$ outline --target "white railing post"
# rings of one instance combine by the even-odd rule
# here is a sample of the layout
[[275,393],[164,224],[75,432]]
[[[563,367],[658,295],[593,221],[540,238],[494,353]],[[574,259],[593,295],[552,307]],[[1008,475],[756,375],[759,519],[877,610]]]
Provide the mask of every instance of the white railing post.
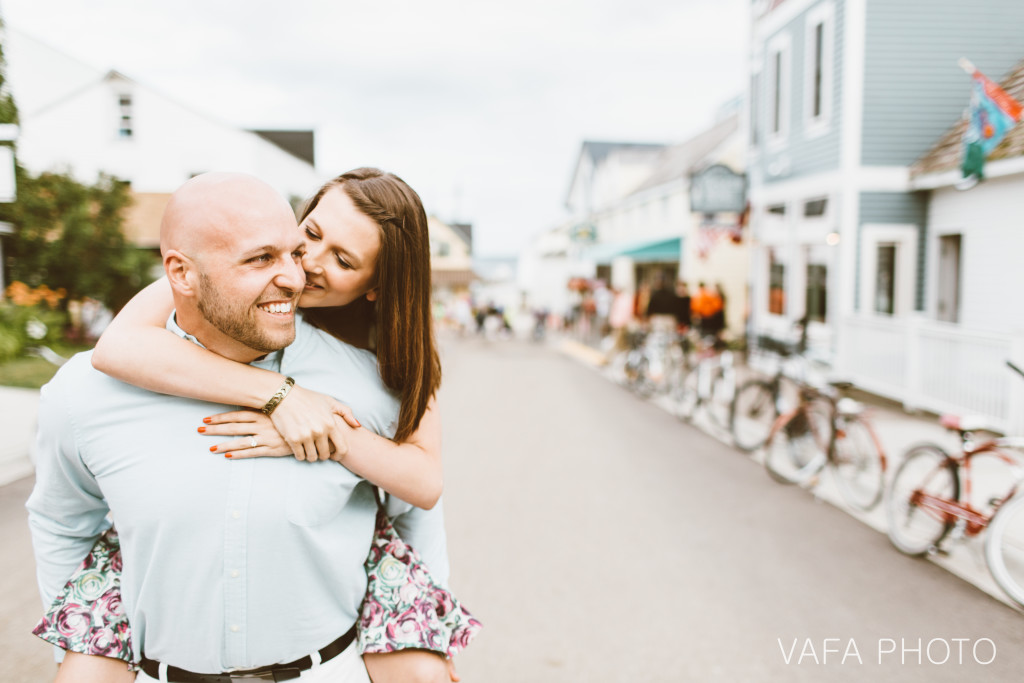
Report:
[[[915,312],[907,316],[906,323],[906,343],[904,352],[906,365],[906,384],[902,398],[904,410],[912,413],[922,407],[922,401],[923,383],[922,372],[927,371],[921,363],[922,328],[924,320],[923,314]],[[930,371],[936,371],[933,367]]]
[[[1009,433],[1016,435],[1024,434],[1024,379],[1008,367],[1006,371],[1013,375],[1008,383],[1008,391],[1007,404],[1008,408],[1007,423]],[[1024,369],[1024,333],[1017,333],[1012,338],[1010,348],[1010,360],[1018,367]]]

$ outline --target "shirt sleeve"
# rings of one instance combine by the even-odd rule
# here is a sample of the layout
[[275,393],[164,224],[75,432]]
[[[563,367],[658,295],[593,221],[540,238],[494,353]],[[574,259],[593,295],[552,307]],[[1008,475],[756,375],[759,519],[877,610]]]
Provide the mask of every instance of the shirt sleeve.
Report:
[[429,569],[432,577],[438,585],[448,588],[450,569],[444,523],[443,500],[439,500],[437,504],[430,510],[421,509],[389,496],[388,513],[396,530],[404,541],[418,552],[421,558]]
[[36,445],[36,484],[26,504],[37,569],[37,579],[44,608],[48,608],[76,568],[80,565],[98,538],[110,525],[106,517],[109,509],[101,494],[95,478],[83,461],[77,447],[66,397],[58,384],[50,383],[41,392]]

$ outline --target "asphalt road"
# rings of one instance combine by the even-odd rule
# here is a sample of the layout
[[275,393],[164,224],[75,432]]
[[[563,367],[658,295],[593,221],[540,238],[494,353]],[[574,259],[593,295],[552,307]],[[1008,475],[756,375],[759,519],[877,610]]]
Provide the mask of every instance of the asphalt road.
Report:
[[[1018,680],[1024,668],[1024,617],[933,564],[901,557],[882,535],[803,492],[775,484],[749,459],[613,385],[595,371],[543,346],[471,339],[444,343],[445,378],[441,397],[445,432],[446,510],[455,592],[485,624],[483,633],[457,661],[464,683],[600,683],[648,681],[909,681]],[[0,641],[0,680],[22,683],[50,680],[53,671],[46,646],[27,633],[39,612],[23,506],[32,481],[23,480],[0,489],[0,526],[3,530]]]

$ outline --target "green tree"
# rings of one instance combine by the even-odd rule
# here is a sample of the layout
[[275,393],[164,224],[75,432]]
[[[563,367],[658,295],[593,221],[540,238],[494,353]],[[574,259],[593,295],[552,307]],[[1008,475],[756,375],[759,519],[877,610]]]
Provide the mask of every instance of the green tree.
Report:
[[[5,54],[2,42],[0,42],[0,124],[19,123],[18,110],[7,83]],[[4,22],[0,18],[0,33],[2,33],[4,26]]]
[[83,185],[68,175],[49,172],[34,176],[17,165],[18,196],[14,204],[0,207],[0,218],[14,224],[14,233],[6,244],[8,280],[23,282],[33,287],[45,284],[54,289],[65,288],[68,301],[92,296],[116,311],[137,291],[152,279],[150,274],[157,262],[155,257],[130,245],[123,234],[123,211],[132,202],[128,184],[104,175],[95,185]]

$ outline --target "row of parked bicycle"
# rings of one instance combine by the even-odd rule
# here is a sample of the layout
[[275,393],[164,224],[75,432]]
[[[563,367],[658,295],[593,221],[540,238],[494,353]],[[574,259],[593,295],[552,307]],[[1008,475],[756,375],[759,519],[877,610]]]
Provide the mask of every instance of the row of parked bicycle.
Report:
[[[747,348],[747,363],[737,362],[736,354],[717,339],[700,339],[678,335],[672,329],[634,332],[628,348],[613,361],[625,385],[644,398],[661,395],[680,419],[727,433],[740,451],[763,453],[763,464],[773,480],[809,488],[816,486],[825,467],[830,469],[841,497],[853,508],[867,512],[884,500],[890,540],[897,549],[913,557],[947,552],[948,543],[985,533],[985,558],[994,580],[1016,604],[1024,607],[1024,451],[1024,436],[999,436],[980,419],[943,416],[940,423],[959,436],[959,447],[954,454],[936,443],[921,443],[906,450],[891,480],[886,453],[863,403],[844,395],[853,385],[825,379],[826,369],[809,356],[805,331],[797,342],[789,343],[762,336],[752,339]],[[972,475],[981,469],[985,486],[978,486]],[[1007,365],[1024,378],[1024,372],[1008,361]]]

